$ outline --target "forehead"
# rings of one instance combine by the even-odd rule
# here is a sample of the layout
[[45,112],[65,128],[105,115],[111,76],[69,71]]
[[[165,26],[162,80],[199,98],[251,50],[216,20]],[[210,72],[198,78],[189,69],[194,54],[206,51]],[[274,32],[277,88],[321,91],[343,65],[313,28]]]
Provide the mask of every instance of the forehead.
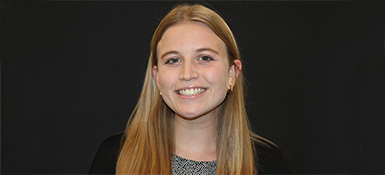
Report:
[[215,50],[222,54],[226,54],[226,45],[207,25],[200,22],[194,22],[188,21],[190,22],[185,22],[174,25],[168,28],[163,34],[157,46],[157,51],[160,55],[163,53],[174,50],[179,51],[195,50],[201,48],[210,48]]

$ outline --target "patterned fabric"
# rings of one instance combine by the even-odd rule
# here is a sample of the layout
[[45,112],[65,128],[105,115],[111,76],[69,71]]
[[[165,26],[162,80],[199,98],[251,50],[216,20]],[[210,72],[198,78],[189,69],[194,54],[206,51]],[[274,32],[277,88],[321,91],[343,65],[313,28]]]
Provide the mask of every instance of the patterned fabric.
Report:
[[216,170],[216,161],[196,161],[183,158],[176,155],[171,156],[173,160],[172,169],[172,174],[175,175],[182,175],[180,174],[187,175],[214,175]]

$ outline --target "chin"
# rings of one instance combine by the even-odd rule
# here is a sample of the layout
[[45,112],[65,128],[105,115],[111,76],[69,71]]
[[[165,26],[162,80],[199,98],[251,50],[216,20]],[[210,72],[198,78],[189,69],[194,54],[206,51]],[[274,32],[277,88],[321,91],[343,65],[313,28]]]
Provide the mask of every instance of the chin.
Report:
[[181,113],[177,115],[185,119],[190,119],[190,120],[198,118],[202,116],[203,114],[196,113],[192,112],[188,113]]

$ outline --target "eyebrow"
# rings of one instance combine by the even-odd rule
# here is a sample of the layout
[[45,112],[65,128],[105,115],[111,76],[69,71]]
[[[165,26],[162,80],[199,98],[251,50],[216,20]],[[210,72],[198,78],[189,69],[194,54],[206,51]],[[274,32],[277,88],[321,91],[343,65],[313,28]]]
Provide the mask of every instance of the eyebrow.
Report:
[[213,49],[209,48],[201,48],[196,50],[199,52],[208,51],[209,51],[213,52],[218,55],[219,55],[219,52]]
[[[218,55],[219,55],[219,52],[213,49],[209,48],[202,48],[195,50],[198,52],[209,51],[214,53]],[[165,53],[160,57],[161,59],[167,55],[170,54],[179,54],[179,52],[172,50],[174,51],[170,51]]]
[[167,55],[170,54],[179,54],[179,52],[175,51],[170,51],[165,53],[159,58],[161,59]]

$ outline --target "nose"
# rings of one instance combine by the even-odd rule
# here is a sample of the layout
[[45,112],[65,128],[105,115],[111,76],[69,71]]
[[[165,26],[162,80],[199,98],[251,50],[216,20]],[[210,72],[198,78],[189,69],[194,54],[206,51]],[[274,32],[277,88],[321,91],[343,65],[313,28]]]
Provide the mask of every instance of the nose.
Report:
[[180,77],[178,77],[182,80],[187,81],[198,78],[198,73],[195,67],[193,62],[188,60],[184,61],[183,65],[182,65],[180,73]]

